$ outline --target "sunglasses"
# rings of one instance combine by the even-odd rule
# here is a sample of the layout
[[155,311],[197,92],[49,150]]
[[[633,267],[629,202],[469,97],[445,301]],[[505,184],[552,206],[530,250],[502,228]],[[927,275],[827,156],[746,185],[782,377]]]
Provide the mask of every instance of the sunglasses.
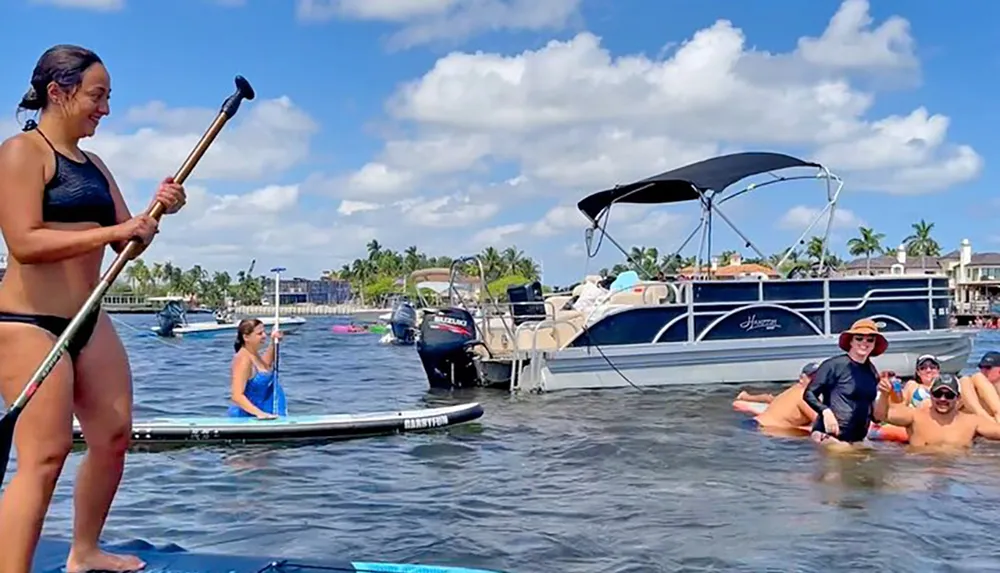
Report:
[[873,343],[876,339],[875,335],[854,335],[853,340],[857,342],[862,342],[862,341],[866,342]]
[[935,364],[931,363],[927,364],[924,364],[917,369],[921,371],[940,370],[939,366]]
[[958,396],[953,392],[946,389],[940,389],[933,392],[932,395],[934,398],[948,400],[953,400]]

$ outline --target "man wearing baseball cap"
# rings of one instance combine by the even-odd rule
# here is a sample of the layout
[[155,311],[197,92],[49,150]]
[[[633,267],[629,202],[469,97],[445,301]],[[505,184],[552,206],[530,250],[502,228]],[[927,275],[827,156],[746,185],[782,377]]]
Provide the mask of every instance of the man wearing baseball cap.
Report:
[[1000,422],[1000,394],[997,387],[1000,382],[1000,352],[994,351],[988,351],[980,359],[978,365],[979,371],[960,380],[963,392],[963,410],[972,413]]
[[742,391],[736,399],[750,401],[769,402],[769,405],[764,412],[755,417],[757,424],[762,428],[779,430],[802,429],[811,425],[818,415],[803,400],[803,391],[815,375],[819,367],[819,363],[811,362],[803,366],[798,381],[775,397],[767,395],[752,395]]
[[962,395],[960,382],[954,375],[944,373],[934,379],[930,388],[931,397],[929,408],[912,408],[902,404],[890,404],[888,397],[891,387],[887,379],[880,380],[879,385],[880,394],[874,405],[874,418],[879,421],[906,428],[909,438],[909,444],[913,446],[969,447],[978,436],[993,440],[1000,440],[1000,422],[977,415],[961,411],[960,406]]

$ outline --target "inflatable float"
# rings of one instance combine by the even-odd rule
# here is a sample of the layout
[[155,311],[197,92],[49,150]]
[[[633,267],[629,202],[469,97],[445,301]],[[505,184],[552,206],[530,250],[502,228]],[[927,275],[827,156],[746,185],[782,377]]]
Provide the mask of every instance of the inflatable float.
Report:
[[[125,543],[105,546],[108,551],[136,555],[146,563],[145,572],[196,573],[324,573],[332,572],[357,573],[365,572],[402,573],[502,573],[497,571],[459,567],[363,561],[302,560],[276,556],[264,557],[188,552],[175,545],[158,548],[144,541],[137,540]],[[43,537],[38,544],[31,571],[38,573],[64,573],[70,545],[68,541]]]
[[374,324],[374,325],[363,326],[354,324],[336,324],[331,327],[331,332],[338,334],[363,334],[370,333],[383,334],[389,331],[389,327],[387,326]]
[[[886,441],[902,443],[908,443],[909,438],[905,428],[897,426],[872,423],[869,429],[868,439],[874,441]],[[766,409],[769,404],[765,403],[740,400],[733,401],[733,409],[739,412],[750,415],[755,416],[762,414]],[[807,433],[812,429],[808,426],[804,426],[799,428]]]
[[[476,420],[485,413],[480,403],[471,402],[452,406],[388,412],[324,415],[295,415],[269,420],[229,417],[181,417],[134,421],[132,427],[132,443],[137,444],[231,444],[285,442],[300,440],[344,440],[442,428]],[[78,423],[74,421],[73,438],[74,443],[84,443],[84,436]]]

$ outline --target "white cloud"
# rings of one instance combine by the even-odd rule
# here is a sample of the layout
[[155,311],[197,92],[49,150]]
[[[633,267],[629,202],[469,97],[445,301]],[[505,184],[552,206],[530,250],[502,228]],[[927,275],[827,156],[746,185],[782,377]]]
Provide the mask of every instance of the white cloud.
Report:
[[[361,255],[365,241],[375,237],[390,249],[415,244],[433,254],[460,254],[472,247],[517,245],[532,255],[548,253],[547,270],[556,268],[569,252],[579,253],[579,240],[587,224],[575,203],[590,193],[716,155],[741,150],[776,150],[823,162],[846,180],[846,189],[895,193],[939,192],[978,177],[984,162],[973,148],[949,140],[950,110],[920,106],[875,113],[884,77],[917,79],[921,71],[908,21],[898,16],[873,23],[865,0],[845,0],[825,29],[782,41],[795,47],[784,53],[761,52],[734,22],[720,20],[684,38],[654,38],[645,53],[611,53],[600,37],[588,31],[517,52],[448,52],[422,74],[405,80],[385,103],[392,125],[380,152],[359,159],[351,171],[313,174],[303,180],[287,173],[308,158],[317,123],[288,98],[248,102],[194,172],[188,214],[170,220],[161,248],[213,261],[249,259],[257,252],[303,260],[310,253],[325,260]],[[389,44],[402,47],[499,30],[564,28],[578,22],[579,0],[426,0],[299,0],[297,10],[303,20],[350,19],[387,23],[393,30]],[[216,113],[214,109],[180,109],[153,102],[118,115],[85,145],[99,151],[121,180],[159,179],[175,170]],[[668,253],[693,229],[695,205],[616,205],[610,232],[625,245],[644,243]],[[757,242],[762,220],[799,233],[818,211],[799,202],[799,195],[763,194],[743,205],[726,204],[724,211]],[[864,223],[848,206],[838,206],[833,227],[848,229]],[[741,245],[720,234],[713,237],[713,251]],[[776,209],[762,209],[759,201],[788,201]]]
[[868,12],[869,4],[867,0],[845,0],[831,20],[827,28],[820,38],[800,38],[797,48],[804,61],[817,65],[845,69],[874,69],[916,68],[919,64],[913,53],[914,41],[910,34],[909,22],[898,16],[891,17],[874,30],[869,29],[873,21]]
[[335,18],[390,22],[403,26],[388,40],[391,48],[406,48],[441,40],[459,41],[481,32],[503,30],[523,30],[536,31],[562,29],[577,19],[580,0],[547,0],[540,2],[536,0],[297,0],[296,11],[300,21],[323,21]]
[[357,213],[381,209],[382,205],[376,203],[348,200],[342,200],[337,210],[339,214],[347,216]]
[[124,7],[126,0],[32,0],[34,3],[51,5],[56,7],[102,11],[117,11]]
[[379,162],[373,162],[365,165],[347,180],[344,192],[355,196],[364,197],[372,195],[396,195],[408,190],[409,186],[414,182],[415,176],[410,172],[396,169]]
[[[904,117],[894,115],[871,123],[865,133],[850,140],[828,144],[817,151],[817,159],[842,170],[860,172],[865,179],[865,186],[900,194],[936,191],[978,176],[983,166],[983,159],[968,145],[947,145],[946,140],[949,118],[939,114],[931,116],[923,106]],[[883,177],[870,181],[869,171],[884,171]]]
[[516,238],[519,238],[527,227],[526,223],[514,223],[487,228],[479,231],[472,237],[472,244],[479,249],[486,246],[503,244],[511,242],[516,242]]
[[451,195],[432,199],[407,202],[402,207],[403,216],[411,222],[419,226],[442,228],[456,228],[474,226],[490,218],[498,212],[499,207],[496,203],[488,202],[483,203],[475,201],[469,196]]
[[237,270],[246,267],[250,259],[269,260],[287,267],[296,276],[313,274],[345,264],[363,250],[365,243],[378,235],[377,229],[361,224],[353,224],[337,219],[332,211],[316,213],[299,202],[301,196],[298,185],[269,185],[241,194],[218,194],[200,186],[187,186],[188,204],[178,214],[165,217],[161,225],[162,232],[144,256],[150,260],[172,260],[184,266],[200,263],[204,268]]
[[[819,38],[802,38],[796,51],[773,55],[749,48],[741,30],[725,19],[697,32],[667,59],[653,59],[640,54],[613,56],[594,34],[583,32],[566,41],[552,41],[539,49],[513,54],[453,52],[438,60],[427,74],[403,85],[388,104],[395,119],[413,123],[434,139],[436,149],[468,149],[468,140],[477,143],[465,158],[467,169],[480,169],[484,160],[517,162],[526,176],[543,186],[595,188],[651,174],[715,154],[724,142],[727,148],[793,147],[828,158],[835,172],[862,172],[866,188],[896,191],[917,178],[908,173],[920,172],[920,190],[939,190],[977,176],[981,159],[970,147],[947,144],[948,117],[918,108],[904,118],[866,119],[876,97],[851,85],[852,73],[918,72],[907,22],[895,17],[873,29],[864,0],[847,0]],[[458,167],[460,154],[452,154],[451,171]],[[410,172],[422,170],[415,162],[406,165]]]
[[[788,210],[782,217],[779,223],[782,228],[792,230],[799,233],[805,230],[821,214],[821,209],[802,205],[797,205]],[[853,212],[838,205],[834,212],[833,222],[831,226],[832,229],[855,229],[860,226],[865,226],[866,222]],[[826,226],[830,218],[828,210],[823,215],[812,228],[812,234],[820,236],[825,232]]]
[[[404,225],[441,225],[444,220],[460,225],[453,199],[434,204],[433,199],[468,191],[480,206],[468,220],[475,245],[519,243],[523,248],[550,247],[551,240],[580,233],[588,225],[574,204],[588,194],[723,153],[744,150],[775,150],[822,162],[846,180],[847,189],[895,193],[939,192],[979,176],[983,159],[969,146],[948,141],[949,116],[922,106],[880,116],[872,113],[883,78],[919,78],[920,68],[908,22],[899,16],[873,23],[864,0],[846,0],[825,29],[800,39],[789,53],[757,51],[734,22],[720,20],[655,56],[611,53],[593,33],[585,32],[532,49],[509,53],[454,51],[438,59],[426,73],[400,85],[387,102],[387,111],[398,124],[377,156],[355,173],[326,178],[340,183],[332,189],[338,197],[387,205],[364,212],[366,222],[400,232]],[[665,252],[676,248],[697,222],[688,211],[698,205],[686,204],[659,210],[649,206],[616,206],[612,234],[625,243],[655,245]],[[780,209],[792,208],[777,223],[787,231],[801,232],[818,211],[787,199],[788,194],[765,194],[749,203],[726,205],[726,214],[757,243],[761,238],[759,201],[788,201]],[[445,2],[418,16],[402,5],[398,17],[379,12],[389,4],[376,4],[339,16],[408,23],[445,14],[454,8]],[[840,202],[833,228],[848,229],[864,222]],[[739,238],[718,220],[714,251]],[[416,197],[407,216],[399,218],[401,197]],[[783,248],[794,236],[767,238]],[[415,218],[416,204],[435,206]],[[551,210],[537,212],[543,203]]]
[[568,230],[581,230],[585,229],[589,226],[589,222],[583,214],[577,209],[575,205],[558,205],[551,209],[538,221],[532,227],[532,232],[537,235],[542,236],[549,236],[559,234]]
[[[191,177],[195,179],[221,179],[255,181],[266,175],[273,175],[295,166],[308,156],[311,138],[318,128],[313,119],[295,105],[290,98],[284,96],[275,99],[245,102],[238,115],[225,126],[197,165]],[[80,145],[98,153],[117,177],[133,179],[160,179],[175,172],[201,137],[216,113],[201,109],[168,109],[159,101],[126,112],[126,120],[143,125],[133,132],[123,133],[102,129],[91,139]]]
[[191,224],[197,229],[221,229],[245,227],[251,223],[255,226],[270,224],[280,226],[280,217],[289,214],[297,205],[300,190],[297,185],[280,186],[270,185],[244,194],[231,194],[200,197],[195,200],[204,200],[205,204],[198,205],[192,210],[203,214]]

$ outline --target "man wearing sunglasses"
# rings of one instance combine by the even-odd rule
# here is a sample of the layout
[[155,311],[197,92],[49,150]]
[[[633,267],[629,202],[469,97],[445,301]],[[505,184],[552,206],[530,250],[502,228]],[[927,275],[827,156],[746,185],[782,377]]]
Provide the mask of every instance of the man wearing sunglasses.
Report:
[[880,394],[874,405],[874,416],[876,420],[906,428],[909,438],[909,444],[913,446],[969,447],[978,436],[994,440],[1000,440],[1000,425],[994,420],[960,410],[961,386],[957,378],[950,374],[940,374],[932,383],[930,390],[930,408],[912,408],[904,404],[890,404],[888,396],[892,389],[888,380],[880,380],[879,385]]

